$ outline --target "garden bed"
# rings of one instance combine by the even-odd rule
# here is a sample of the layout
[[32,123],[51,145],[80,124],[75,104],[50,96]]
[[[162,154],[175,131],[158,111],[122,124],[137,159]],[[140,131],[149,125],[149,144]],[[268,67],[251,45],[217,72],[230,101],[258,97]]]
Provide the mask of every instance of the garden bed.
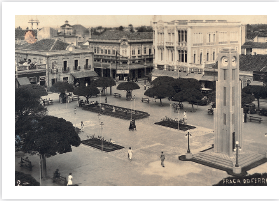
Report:
[[[166,117],[159,122],[155,122],[154,124],[155,124],[171,128],[176,129],[178,129],[178,121],[176,121],[176,120]],[[179,120],[179,130],[187,131],[188,130],[196,128],[197,127],[193,126],[186,124],[183,123],[183,120]]]
[[[100,114],[105,115],[113,117],[127,120],[131,120],[131,115],[134,120],[141,119],[151,116],[146,112],[136,110],[132,110],[130,109],[112,105],[111,105],[103,103],[100,105],[102,105],[101,107],[93,104],[91,105],[86,105],[82,106],[82,109],[93,112],[98,113],[102,113]],[[132,111],[132,116],[131,114]]]
[[124,148],[125,147],[109,142],[96,138],[91,138],[93,139],[89,139],[81,141],[81,143],[85,145],[90,146],[97,149],[108,152],[110,152]]

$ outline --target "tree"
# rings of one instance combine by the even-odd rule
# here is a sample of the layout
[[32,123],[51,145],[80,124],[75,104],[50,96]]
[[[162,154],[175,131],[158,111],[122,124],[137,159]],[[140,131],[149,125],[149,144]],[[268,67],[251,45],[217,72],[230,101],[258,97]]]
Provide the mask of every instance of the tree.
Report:
[[255,99],[255,97],[253,95],[249,94],[246,93],[242,91],[241,96],[241,107],[244,107],[245,103],[246,104],[252,103]]
[[198,80],[197,80],[193,78],[180,78],[173,80],[171,84],[174,88],[177,91],[175,92],[179,92],[183,90],[193,88],[199,90],[200,90],[201,86],[201,85]]
[[160,99],[160,104],[162,107],[162,103],[161,99],[168,97],[172,97],[175,93],[175,91],[172,86],[171,86],[167,84],[160,84],[162,85],[153,86],[153,87],[146,90],[144,94],[145,95],[151,97]]
[[124,82],[120,83],[117,87],[117,90],[125,90],[127,92],[126,95],[127,100],[132,97],[132,90],[140,89],[139,85],[137,83],[133,82]]
[[245,93],[253,95],[257,100],[258,102],[258,110],[260,107],[260,103],[259,99],[262,98],[266,98],[267,96],[267,88],[264,86],[260,86],[250,85],[245,87],[241,90]]
[[136,28],[137,32],[153,32],[153,30],[151,26],[141,26]]
[[129,24],[129,28],[130,32],[134,33],[135,32],[132,24]]
[[173,77],[165,76],[161,76],[156,78],[150,83],[154,86],[158,86],[161,85],[170,84],[168,85],[172,84],[172,83],[175,79]]
[[67,83],[69,82],[63,82],[59,81],[52,85],[52,88],[51,86],[50,91],[58,93],[60,93],[59,98],[63,99],[62,100],[61,102],[67,101],[66,100],[66,93],[69,92],[73,92],[74,90],[74,85],[72,84]]
[[21,86],[15,90],[15,114],[17,118],[19,118],[23,116],[34,115],[45,115],[46,111],[46,108],[40,104],[40,97],[43,96],[47,95],[45,88],[39,85],[31,84],[27,85]]
[[123,26],[119,26],[118,30],[121,31],[125,30],[124,29],[124,27]]
[[93,96],[98,96],[96,95],[100,93],[100,92],[98,88],[93,85],[88,85],[90,86],[80,86],[75,88],[73,92],[76,95],[80,96],[84,96],[86,99],[88,103],[89,101],[88,99]]
[[199,101],[203,98],[204,95],[201,92],[201,91],[194,88],[191,88],[183,90],[178,93],[175,94],[173,98],[173,100],[181,102],[188,101],[191,105],[192,103],[192,112],[194,108],[193,109],[193,104],[197,103]]
[[21,143],[15,145],[19,146],[19,149],[25,153],[36,154],[40,155],[40,158],[42,166],[42,177],[46,177],[46,157],[54,156],[57,154],[61,154],[73,151],[72,150],[71,146],[79,147],[81,140],[72,123],[62,118],[51,116],[45,116],[41,117],[35,116],[28,116],[17,121],[15,127],[15,135],[20,137]]
[[102,87],[103,89],[103,93],[104,91],[107,87],[110,87],[110,94],[112,93],[111,88],[111,87],[116,85],[116,81],[115,83],[114,79],[107,77],[98,77],[100,78],[96,80],[91,84],[97,87]]

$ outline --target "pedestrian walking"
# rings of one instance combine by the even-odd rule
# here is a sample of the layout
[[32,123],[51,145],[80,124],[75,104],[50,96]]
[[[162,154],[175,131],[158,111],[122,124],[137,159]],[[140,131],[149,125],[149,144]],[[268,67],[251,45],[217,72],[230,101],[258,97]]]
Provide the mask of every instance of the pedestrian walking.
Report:
[[105,97],[105,103],[107,103],[107,97]]
[[144,90],[146,90],[146,84],[144,84]]
[[131,148],[131,147],[129,147],[128,154],[128,158],[130,161],[131,163],[132,157],[133,152]]
[[85,131],[84,130],[84,124],[82,120],[81,122],[81,132]]
[[166,166],[164,166],[165,154],[164,156],[163,152],[161,152],[161,157],[160,155],[161,162],[161,166],[164,167]]
[[185,124],[187,124],[187,114],[185,109],[183,116],[184,125]]
[[72,182],[73,178],[72,173],[69,173],[67,186],[74,184]]
[[74,108],[74,114],[76,114],[76,108]]

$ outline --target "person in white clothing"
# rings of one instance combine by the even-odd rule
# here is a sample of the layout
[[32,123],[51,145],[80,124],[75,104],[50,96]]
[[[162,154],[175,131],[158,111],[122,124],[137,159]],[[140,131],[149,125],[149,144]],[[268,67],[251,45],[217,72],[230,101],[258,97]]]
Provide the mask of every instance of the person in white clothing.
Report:
[[183,116],[184,125],[185,124],[187,124],[187,116],[186,111],[185,109]]
[[74,184],[72,182],[73,177],[72,174],[72,173],[69,173],[67,186]]
[[131,147],[129,147],[128,154],[128,158],[131,162],[132,158],[132,154],[133,154]]

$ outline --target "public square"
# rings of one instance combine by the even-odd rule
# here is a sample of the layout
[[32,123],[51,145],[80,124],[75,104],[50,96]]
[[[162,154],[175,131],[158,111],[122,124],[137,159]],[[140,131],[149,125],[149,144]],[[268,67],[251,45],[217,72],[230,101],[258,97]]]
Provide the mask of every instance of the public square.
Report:
[[[77,101],[64,104],[59,104],[59,95],[56,93],[51,93],[45,98],[54,100],[53,105],[47,106],[48,111],[48,115],[64,118],[68,121],[72,122],[74,126],[79,128],[82,120],[84,124],[84,131],[79,134],[81,140],[87,140],[89,135],[103,136],[106,141],[112,139],[115,143],[125,148],[110,152],[103,151],[82,144],[78,147],[72,147],[72,151],[65,154],[59,154],[53,157],[47,158],[47,170],[48,178],[42,180],[42,185],[47,186],[53,186],[52,179],[53,172],[58,168],[62,176],[67,177],[70,172],[73,174],[73,183],[82,186],[211,186],[217,183],[224,178],[230,176],[226,172],[189,161],[182,161],[178,160],[179,155],[184,155],[187,151],[187,139],[185,136],[186,132],[153,124],[166,116],[169,117],[183,119],[183,111],[187,110],[188,124],[196,127],[195,129],[187,130],[191,133],[190,142],[190,149],[193,154],[197,153],[210,147],[214,142],[214,115],[210,115],[206,112],[211,105],[203,106],[194,106],[195,111],[191,112],[192,106],[184,101],[184,108],[180,113],[175,112],[171,106],[172,102],[166,98],[162,100],[164,106],[160,106],[160,101],[150,98],[150,103],[144,103],[141,101],[144,93],[143,80],[138,81],[140,88],[131,92],[136,97],[135,101],[127,101],[125,97],[127,91],[122,91],[116,90],[116,85],[112,89],[113,94],[116,92],[121,94],[123,98],[116,98],[107,91],[107,103],[113,105],[148,112],[151,116],[136,121],[137,131],[129,131],[129,121],[103,115],[98,118],[98,114],[83,110],[78,105]],[[267,116],[261,116],[263,120],[261,123],[255,122],[248,122],[243,124],[243,143],[242,152],[253,152],[265,155],[267,148],[267,140],[265,136],[267,132]],[[40,180],[39,159],[39,155],[31,156],[27,155],[34,166],[32,171],[25,169],[21,169],[18,164],[23,154],[16,152],[15,163],[15,170],[30,174],[38,181]],[[266,163],[247,172],[250,174],[267,172],[267,165]],[[163,150],[166,157],[165,167],[161,167],[160,155]],[[128,160],[127,153],[130,146],[133,151],[133,155],[132,162]],[[104,96],[89,99],[104,103]],[[261,106],[266,106],[266,100],[261,100]],[[102,133],[100,127],[100,122],[104,123]],[[76,107],[76,114],[73,112]]]

